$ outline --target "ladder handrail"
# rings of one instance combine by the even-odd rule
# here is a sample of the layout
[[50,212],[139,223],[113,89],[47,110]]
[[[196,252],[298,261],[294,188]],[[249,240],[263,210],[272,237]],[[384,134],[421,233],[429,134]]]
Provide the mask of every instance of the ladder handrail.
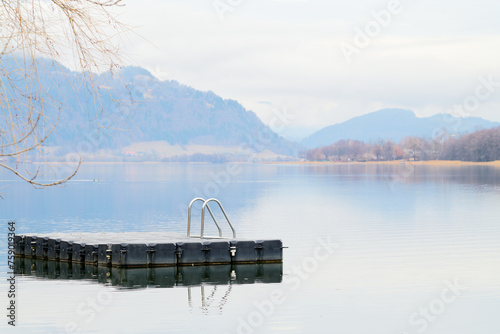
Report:
[[[230,221],[225,211],[222,206],[221,202],[218,200],[214,198],[209,198],[211,199],[206,200],[202,207],[201,220],[201,225],[200,238],[204,238],[203,234],[204,230],[204,225],[205,207],[207,207],[212,216],[215,222],[215,219],[208,205],[209,202],[213,201],[217,203],[223,214],[227,222],[231,229],[233,234],[233,238],[236,238],[236,234],[235,230],[230,222]],[[219,232],[219,237],[222,237],[221,232],[220,234]]]
[[[188,209],[188,213],[187,232],[187,237],[191,237],[190,233],[191,217],[191,209],[193,204],[198,201],[203,201],[205,206],[206,200],[200,197],[197,198],[194,198],[190,203]],[[219,232],[219,237],[222,237],[222,231],[220,227],[217,222],[215,217],[209,206],[207,206],[209,212]],[[202,234],[200,234],[200,238],[202,238]]]

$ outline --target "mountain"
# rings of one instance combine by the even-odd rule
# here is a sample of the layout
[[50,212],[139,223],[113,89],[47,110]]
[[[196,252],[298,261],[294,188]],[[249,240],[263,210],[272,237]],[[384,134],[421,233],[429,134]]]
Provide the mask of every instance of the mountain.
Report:
[[352,139],[364,141],[366,142],[379,139],[390,139],[397,142],[405,137],[414,136],[432,138],[437,135],[445,133],[448,135],[468,133],[481,129],[485,129],[500,126],[499,122],[492,122],[476,117],[471,117],[463,118],[445,114],[422,118],[418,118],[412,111],[403,109],[384,109],[353,118],[345,122],[325,127],[306,138],[300,143],[307,148],[314,148],[329,145],[337,141],[344,139]]
[[[90,86],[83,80],[90,74],[71,71],[55,61],[40,58],[36,64],[27,69],[30,74],[36,69],[40,76],[37,88],[43,91],[44,109],[46,120],[54,122],[58,117],[58,111],[61,110],[57,127],[44,144],[44,150],[52,155],[61,156],[74,152],[87,155],[104,150],[111,154],[121,154],[138,155],[146,153],[166,156],[191,154],[196,153],[219,154],[248,155],[253,152],[286,156],[291,156],[296,153],[298,145],[281,137],[264,124],[252,111],[246,109],[235,100],[221,98],[211,91],[203,92],[174,81],[160,81],[148,71],[139,67],[124,67],[116,73],[107,72],[94,76],[94,85]],[[2,59],[7,66],[11,66],[12,73],[16,73],[15,62]],[[129,152],[131,147],[140,148],[140,152],[135,151]],[[22,82],[23,70],[17,79]]]

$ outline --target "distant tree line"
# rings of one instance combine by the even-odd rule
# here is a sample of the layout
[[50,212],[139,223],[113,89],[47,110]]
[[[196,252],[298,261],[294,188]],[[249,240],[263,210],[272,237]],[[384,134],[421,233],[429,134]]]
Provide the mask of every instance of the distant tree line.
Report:
[[407,137],[396,143],[390,140],[379,140],[375,142],[366,143],[358,140],[340,140],[330,145],[301,152],[301,157],[309,161],[385,161],[405,159],[410,160],[456,160],[482,162],[500,160],[500,127],[497,128],[482,130],[459,137],[447,136],[436,137],[431,139],[416,137]]

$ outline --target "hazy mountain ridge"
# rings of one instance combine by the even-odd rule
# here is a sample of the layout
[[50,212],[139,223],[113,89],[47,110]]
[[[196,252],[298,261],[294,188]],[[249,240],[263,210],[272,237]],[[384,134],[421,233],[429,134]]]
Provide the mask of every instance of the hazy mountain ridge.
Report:
[[[52,154],[63,155],[75,151],[79,153],[91,153],[100,149],[119,150],[137,142],[155,142],[162,141],[172,145],[195,145],[239,147],[256,152],[269,151],[281,155],[295,155],[298,145],[281,137],[264,124],[252,111],[247,110],[236,101],[222,98],[210,91],[203,92],[174,81],[160,81],[148,71],[139,67],[125,67],[116,73],[106,72],[96,76],[94,86],[87,86],[84,81],[86,73],[73,72],[56,62],[45,59],[39,59],[36,65],[27,70],[40,72],[40,87],[61,103],[46,103],[44,112],[48,120],[56,122],[58,109],[62,107],[58,126],[44,145],[57,148]],[[97,92],[99,99],[94,98]],[[17,67],[14,61],[12,67]],[[21,79],[23,71],[19,73]]]
[[412,111],[403,109],[384,109],[356,117],[342,123],[328,126],[318,131],[301,141],[302,145],[308,148],[326,146],[343,139],[349,139],[358,140],[366,142],[373,141],[380,139],[391,140],[397,142],[405,137],[412,136],[431,138],[445,133],[449,136],[473,132],[479,129],[486,129],[500,126],[499,122],[491,122],[478,117],[469,117],[465,118],[457,117],[448,114],[436,115],[430,117],[418,118]]

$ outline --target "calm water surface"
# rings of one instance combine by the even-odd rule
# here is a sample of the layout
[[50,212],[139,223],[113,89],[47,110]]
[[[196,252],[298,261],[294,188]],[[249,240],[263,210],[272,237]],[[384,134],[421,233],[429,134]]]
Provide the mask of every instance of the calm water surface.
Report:
[[[280,238],[288,248],[284,250],[283,277],[268,281],[258,279],[240,285],[235,277],[220,281],[201,280],[195,272],[183,275],[194,284],[146,285],[133,289],[113,284],[107,279],[65,279],[26,275],[17,277],[17,325],[14,330],[7,325],[5,310],[0,325],[0,332],[45,333],[374,333],[500,333],[500,279],[500,169],[484,166],[448,167],[361,165],[156,164],[84,165],[74,180],[61,187],[39,190],[17,181],[1,170],[3,200],[0,201],[1,235],[1,305],[7,306],[6,263],[7,220],[15,220],[18,233],[80,232],[185,231],[187,206],[193,196],[216,197],[221,200],[240,237]],[[50,179],[67,170],[42,168],[43,177]]]

